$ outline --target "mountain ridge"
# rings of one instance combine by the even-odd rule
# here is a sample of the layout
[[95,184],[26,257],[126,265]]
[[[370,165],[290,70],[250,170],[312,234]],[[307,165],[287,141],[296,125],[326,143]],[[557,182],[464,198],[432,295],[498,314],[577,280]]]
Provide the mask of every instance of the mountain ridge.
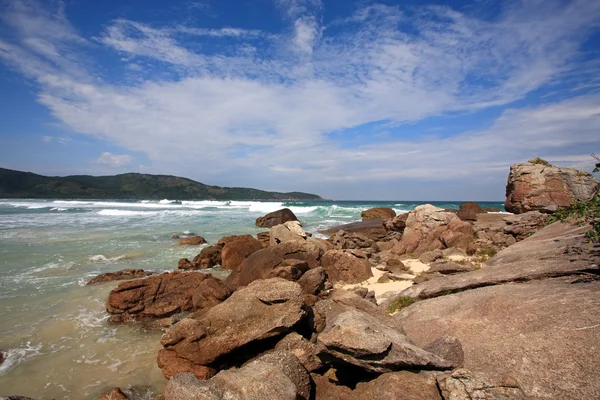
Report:
[[323,200],[320,196],[314,194],[301,192],[275,192],[243,187],[224,187],[208,185],[187,178],[170,175],[159,175],[135,173],[102,176],[80,175],[73,175],[62,177],[55,177],[45,176],[29,172],[0,168],[0,198],[31,198],[116,199],[157,200],[168,198],[175,200]]

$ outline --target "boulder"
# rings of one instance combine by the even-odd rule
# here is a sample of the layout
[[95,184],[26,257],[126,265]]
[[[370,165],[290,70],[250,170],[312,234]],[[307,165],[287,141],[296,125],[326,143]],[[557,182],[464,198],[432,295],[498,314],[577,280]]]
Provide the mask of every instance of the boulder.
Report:
[[383,223],[383,228],[387,231],[403,232],[406,226],[406,221],[408,217],[408,213],[403,213],[393,218],[384,220]]
[[506,224],[506,226],[502,229],[505,234],[513,236],[517,241],[525,239],[533,234],[544,226],[546,225],[547,216],[539,211],[529,211],[521,214],[516,214],[504,217]]
[[166,386],[164,393],[165,400],[215,400],[219,399],[238,400],[308,400],[312,390],[310,376],[296,357],[288,352],[280,351],[275,351],[264,355],[238,369],[222,371],[209,380],[202,381],[192,374],[180,374],[171,379]]
[[487,213],[486,211],[480,207],[477,203],[473,202],[468,202],[460,205],[457,215],[461,220],[466,221],[473,221],[477,219],[477,214]]
[[383,219],[375,219],[366,221],[356,222],[334,226],[321,231],[319,232],[326,234],[331,235],[341,230],[347,232],[359,232],[364,234],[368,234],[374,232],[380,232],[384,235],[386,233],[383,227]]
[[505,210],[517,214],[536,210],[547,213],[555,211],[557,207],[568,206],[573,200],[584,201],[590,200],[600,187],[600,182],[589,173],[570,168],[561,168],[540,162],[529,162],[511,166],[506,189],[506,195]]
[[429,270],[427,270],[427,273],[440,273],[446,275],[473,271],[474,267],[469,263],[465,264],[461,264],[448,260],[444,259],[440,259],[432,263]]
[[447,276],[441,279],[430,280],[411,287],[403,291],[400,295],[415,298],[426,298],[438,296],[445,293],[459,291],[477,287],[495,285],[510,282],[528,280],[567,275],[573,275],[588,271],[599,271],[598,261],[599,253],[587,239],[584,234],[589,230],[589,226],[579,226],[557,222],[542,229],[532,236],[501,251],[488,261],[486,267],[475,271]]
[[464,362],[464,354],[462,346],[459,339],[455,337],[447,335],[443,335],[431,343],[423,347],[423,349],[444,359],[452,363],[453,367],[457,368],[462,366]]
[[483,399],[490,400],[526,400],[528,398],[519,387],[518,382],[511,377],[505,377],[502,379],[490,379],[480,374],[475,374],[468,370],[464,369],[458,369],[449,373],[441,374],[436,377],[439,389],[444,399],[461,400]]
[[196,264],[192,263],[189,259],[185,258],[181,258],[178,262],[178,269],[185,270],[193,270],[198,269]]
[[473,240],[473,234],[469,223],[461,221],[454,213],[445,211],[429,204],[415,207],[415,210],[410,212],[407,218],[406,225],[402,238],[399,243],[394,246],[391,251],[397,254],[404,254],[409,253],[417,256],[425,252],[450,247],[466,248],[470,246]]
[[177,356],[179,355],[175,352],[163,348],[158,351],[157,364],[161,370],[163,375],[166,379],[170,379],[174,376],[184,373],[191,373],[201,379],[209,379],[217,373],[216,369],[211,367],[195,364],[191,361],[183,357]]
[[262,347],[255,344],[267,339],[285,334],[305,316],[302,298],[302,289],[297,283],[277,278],[251,282],[247,287],[237,290],[224,302],[211,308],[197,319],[191,316],[182,320],[173,326],[163,335],[161,342],[166,350],[177,354],[173,355],[188,360],[194,365],[212,367],[217,365],[221,368],[237,364],[239,355],[228,358],[231,353],[243,348],[249,351],[261,351]]
[[338,385],[330,381],[328,377],[314,373],[310,374],[315,386],[315,400],[355,400],[352,396],[352,390],[348,387],[342,385]]
[[109,282],[121,280],[129,280],[138,278],[142,278],[147,276],[152,275],[152,272],[145,271],[142,269],[127,269],[115,272],[110,272],[101,274],[90,280],[86,285],[91,285],[99,283]]
[[297,333],[291,332],[278,342],[274,350],[280,350],[289,352],[297,357],[307,371],[311,372],[320,369],[323,365],[317,354],[317,349],[316,345],[312,343]]
[[141,279],[121,283],[118,287],[110,292],[107,304],[107,311],[114,315],[110,317],[109,322],[114,323],[136,321],[145,319],[162,318],[186,311],[193,311],[203,307],[208,307],[219,303],[228,297],[231,292],[221,281],[209,275],[196,272],[182,272],[177,271],[170,273],[165,273]]
[[279,225],[289,221],[298,221],[298,220],[294,213],[288,208],[283,209],[279,210],[269,213],[262,217],[256,218],[256,226],[266,228],[270,228],[276,225]]
[[191,245],[199,245],[204,244],[207,242],[206,241],[203,237],[199,236],[194,236],[192,237],[184,238],[178,241],[176,245],[176,246]]
[[338,249],[362,249],[372,247],[376,243],[371,239],[370,239],[365,235],[360,233],[354,232],[348,232],[341,230],[331,236],[328,240],[331,243]]
[[215,245],[203,248],[200,253],[193,259],[192,264],[194,267],[194,269],[204,269],[211,268],[217,265],[221,265],[221,246]]
[[308,236],[304,230],[303,230],[299,221],[289,221],[282,224],[273,226],[270,230],[269,235],[270,240],[269,245],[272,246],[286,241],[295,240],[306,240]]
[[406,331],[408,336],[419,345],[425,345],[441,335],[446,334],[454,336],[461,341],[464,351],[464,368],[484,373],[493,378],[512,376],[517,380],[526,396],[533,399],[562,399],[567,400],[600,398],[600,380],[589,378],[600,375],[597,346],[600,339],[600,279],[584,283],[572,283],[578,280],[572,276],[521,283],[480,288],[417,302],[394,316]]
[[242,235],[238,236],[228,236],[226,241],[221,240],[218,244],[221,248],[221,264],[224,269],[233,270],[237,268],[242,262],[242,261],[255,252],[262,248],[259,241],[251,235]]
[[309,238],[306,240],[297,240],[284,242],[276,245],[261,249],[252,254],[243,261],[227,278],[225,282],[232,288],[236,288],[240,286],[245,286],[254,280],[272,277],[273,270],[282,265],[283,261],[287,259],[292,259],[306,262],[310,269],[319,266],[319,261],[328,248],[325,241],[317,239]]
[[409,267],[404,264],[401,259],[401,256],[394,254],[389,251],[382,251],[379,256],[380,263],[378,267],[380,269],[388,272],[400,274],[409,271]]
[[439,249],[435,249],[437,250],[428,251],[423,253],[419,256],[419,260],[423,263],[428,264],[433,262],[443,257],[443,251]]
[[364,281],[373,276],[370,265],[363,254],[357,251],[347,250],[328,250],[323,256],[321,260],[321,265],[325,270],[331,282],[335,284],[339,282],[350,283],[359,283]]
[[118,386],[111,391],[103,394],[97,397],[96,396],[96,400],[129,400],[129,398]]
[[317,295],[325,289],[326,284],[327,280],[327,275],[323,267],[318,267],[305,272],[296,282],[302,287],[302,291],[307,294]]
[[363,221],[377,219],[390,219],[396,217],[396,213],[393,209],[386,207],[377,207],[375,208],[368,209],[361,212],[361,217]]
[[257,233],[257,239],[261,245],[262,248],[268,247],[270,244],[270,232],[266,231],[268,232],[261,232]]
[[358,383],[351,396],[351,400],[361,400],[365,399],[382,400],[443,400],[439,393],[435,377],[431,374],[406,371],[384,373],[370,382]]
[[0,352],[0,365],[4,362],[5,358],[4,353],[2,352]]
[[476,247],[487,247],[504,248],[516,243],[517,240],[511,234],[504,233],[504,229],[508,226],[505,220],[506,215],[502,214],[477,214],[477,219],[473,224],[473,228],[476,240],[475,241]]

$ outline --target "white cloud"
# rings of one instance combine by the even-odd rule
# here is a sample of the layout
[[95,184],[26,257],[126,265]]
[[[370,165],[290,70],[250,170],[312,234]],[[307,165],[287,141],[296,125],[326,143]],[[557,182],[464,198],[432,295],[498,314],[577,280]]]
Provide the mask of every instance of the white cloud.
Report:
[[[425,7],[409,10],[375,4],[359,9],[351,16],[322,27],[320,15],[324,4],[315,0],[277,0],[290,29],[277,35],[231,27],[216,29],[179,26],[154,26],[126,19],[112,20],[93,42],[121,55],[129,74],[142,73],[137,66],[159,63],[169,78],[145,77],[130,85],[100,79],[88,63],[79,61],[89,41],[79,36],[60,8],[52,14],[39,7],[14,6],[5,23],[16,29],[14,37],[0,42],[0,57],[40,83],[39,102],[48,107],[57,119],[77,133],[93,136],[126,149],[143,153],[170,173],[189,174],[189,164],[215,180],[236,170],[240,185],[250,179],[278,180],[293,189],[295,184],[309,185],[311,181],[348,182],[410,178],[435,179],[443,176],[460,177],[505,173],[508,164],[539,155],[567,158],[582,155],[580,150],[599,143],[592,127],[598,126],[598,95],[583,96],[558,103],[505,112],[490,128],[441,139],[404,139],[388,135],[382,143],[346,147],[345,129],[384,120],[393,128],[432,117],[474,112],[492,106],[511,104],[535,90],[571,77],[579,67],[580,45],[600,22],[600,3],[581,0],[567,2],[550,0],[542,7],[534,0],[514,1],[494,19],[480,19],[443,7]],[[588,81],[578,81],[576,86],[596,84],[600,64],[586,64]],[[228,39],[218,52],[202,52],[202,41]],[[99,159],[131,156],[105,153]],[[120,158],[121,166],[132,159]],[[238,154],[239,147],[250,150]]]
[[133,161],[133,157],[129,155],[119,155],[113,154],[109,152],[104,152],[94,161],[97,163],[106,165],[112,167],[120,167],[128,165]]

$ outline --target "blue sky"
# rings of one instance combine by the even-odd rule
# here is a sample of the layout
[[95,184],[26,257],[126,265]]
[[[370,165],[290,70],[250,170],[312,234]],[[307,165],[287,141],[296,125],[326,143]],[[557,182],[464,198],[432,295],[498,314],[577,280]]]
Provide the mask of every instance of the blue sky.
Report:
[[336,199],[439,200],[503,200],[509,165],[540,156],[558,165],[592,170],[591,152],[600,153],[600,0],[444,1],[291,0],[201,1],[30,1],[0,0],[0,166],[48,175],[88,174],[107,175],[131,171],[185,176],[207,184],[243,186],[282,191],[301,190]]

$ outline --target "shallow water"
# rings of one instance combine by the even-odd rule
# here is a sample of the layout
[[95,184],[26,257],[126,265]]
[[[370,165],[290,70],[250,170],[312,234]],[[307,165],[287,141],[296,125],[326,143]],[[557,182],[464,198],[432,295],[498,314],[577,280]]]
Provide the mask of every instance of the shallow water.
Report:
[[[87,281],[100,273],[130,268],[141,268],[157,272],[176,269],[178,260],[183,257],[193,258],[202,247],[175,247],[171,236],[176,233],[200,234],[213,244],[224,235],[254,233],[264,230],[254,226],[255,218],[283,207],[290,207],[302,222],[305,229],[313,233],[331,226],[360,220],[360,211],[377,206],[390,206],[400,213],[413,209],[423,202],[259,202],[191,201],[187,202],[155,201],[0,200],[0,350],[5,352],[6,360],[0,367],[0,395],[16,394],[45,399],[88,399],[116,386],[141,388],[149,399],[160,393],[166,381],[155,363],[161,332],[143,330],[139,325],[110,326],[106,322],[105,302],[109,293],[118,283],[84,286]],[[457,208],[460,203],[435,203],[439,206]],[[482,203],[482,206],[502,207],[496,203]]]

